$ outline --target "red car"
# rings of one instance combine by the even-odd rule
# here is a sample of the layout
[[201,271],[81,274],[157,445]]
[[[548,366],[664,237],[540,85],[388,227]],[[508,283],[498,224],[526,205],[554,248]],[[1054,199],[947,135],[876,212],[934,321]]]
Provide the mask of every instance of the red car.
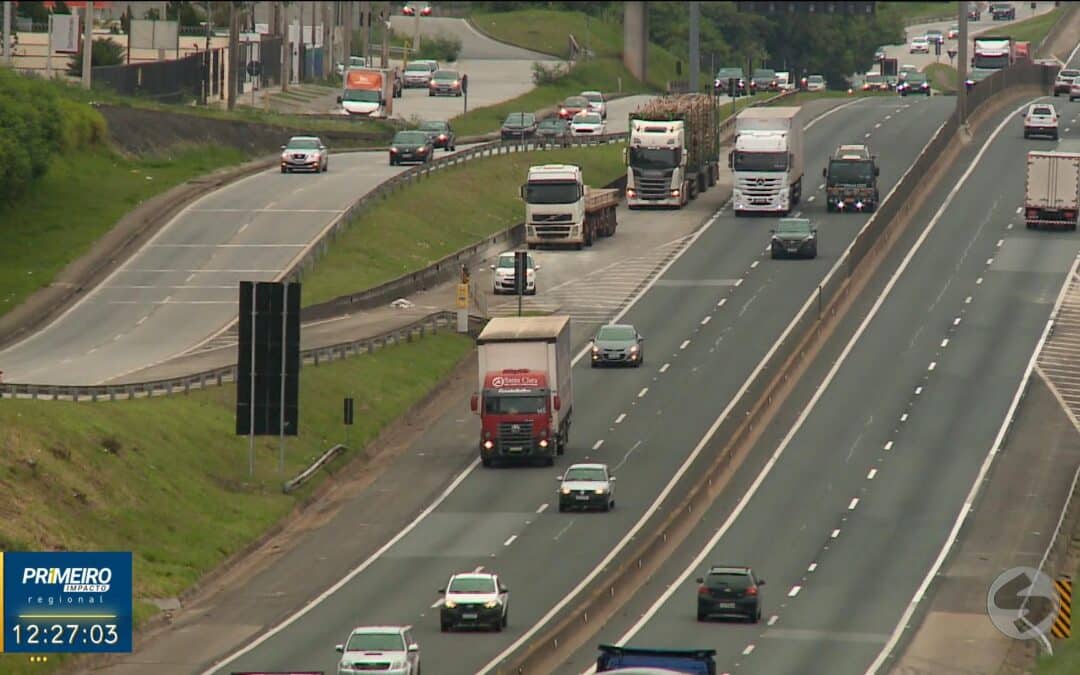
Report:
[[578,113],[589,109],[589,103],[588,99],[582,96],[571,96],[565,100],[559,109],[559,117],[568,120],[572,120]]
[[431,16],[432,12],[432,7],[427,3],[409,3],[404,6],[402,11],[404,16],[415,16],[419,10],[419,16]]

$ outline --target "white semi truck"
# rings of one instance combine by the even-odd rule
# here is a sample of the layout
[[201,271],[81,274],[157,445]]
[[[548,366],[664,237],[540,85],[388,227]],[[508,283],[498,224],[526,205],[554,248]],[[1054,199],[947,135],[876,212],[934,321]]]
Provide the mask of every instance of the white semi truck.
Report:
[[526,217],[525,221],[526,243],[531,250],[540,245],[572,245],[579,249],[592,245],[595,238],[614,235],[617,225],[616,212],[619,196],[617,189],[597,189],[584,185],[582,172],[580,166],[552,164],[530,167],[526,184],[522,185],[520,195],[525,204]]
[[1061,229],[1076,230],[1080,208],[1080,152],[1053,152],[1031,151],[1027,157],[1025,208],[1025,221],[1028,229]]
[[804,133],[801,109],[796,107],[756,107],[743,110],[737,117],[733,151],[729,155],[729,165],[733,172],[733,203],[736,216],[754,212],[788,214],[801,200],[803,176]]

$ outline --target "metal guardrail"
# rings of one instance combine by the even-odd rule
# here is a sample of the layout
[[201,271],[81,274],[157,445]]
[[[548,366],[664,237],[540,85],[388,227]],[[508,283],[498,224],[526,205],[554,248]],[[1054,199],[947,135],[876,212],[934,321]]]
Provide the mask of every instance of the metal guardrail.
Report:
[[[619,590],[638,586],[646,581],[657,564],[666,559],[670,540],[682,534],[695,516],[708,511],[737,448],[749,439],[756,429],[768,422],[773,400],[778,398],[812,352],[808,347],[820,340],[841,302],[847,299],[852,289],[851,279],[866,258],[883,249],[881,243],[894,235],[889,226],[898,217],[908,215],[915,205],[909,198],[941,155],[949,146],[960,127],[958,113],[954,112],[937,132],[838,260],[803,308],[764,365],[749,382],[743,394],[731,407],[731,414],[719,424],[707,451],[702,454],[677,488],[685,496],[669,508],[638,546],[615,561],[607,572],[592,582],[579,602],[553,621],[550,628],[503,662],[496,669],[497,674],[542,672],[547,653],[579,638],[591,615],[594,621],[617,608]],[[1044,75],[1018,65],[1021,70],[1005,78],[1013,86],[1039,84]],[[977,102],[984,102],[990,95],[984,95]]]
[[[299,254],[275,280],[301,281],[354,219],[382,199],[441,170],[478,158],[498,156],[513,153],[611,144],[626,141],[629,133],[622,132],[589,137],[573,137],[558,142],[534,139],[488,142],[411,168],[385,181],[361,198],[324,228],[315,241]],[[110,385],[48,385],[28,383],[0,383],[0,398],[20,398],[79,401],[122,400],[187,392],[232,381],[236,369],[234,365],[182,376],[142,382]],[[378,304],[373,298],[384,298],[389,294],[404,295],[413,290],[423,288],[460,269],[460,261],[472,258],[502,237],[512,236],[510,229],[447,256],[417,272],[403,276],[374,288],[341,297],[304,310],[304,320],[310,320],[334,317]],[[348,355],[363,353],[363,349],[346,345],[382,344],[387,341],[394,342],[401,334],[410,335],[418,329],[423,334],[422,323],[448,313],[434,313],[420,322],[369,338],[302,352],[302,361],[316,365],[327,359],[320,356],[330,350]],[[734,117],[728,117],[720,125],[721,141],[734,130]],[[756,107],[796,93],[784,92],[747,106]],[[235,320],[219,332],[225,332],[235,325]]]

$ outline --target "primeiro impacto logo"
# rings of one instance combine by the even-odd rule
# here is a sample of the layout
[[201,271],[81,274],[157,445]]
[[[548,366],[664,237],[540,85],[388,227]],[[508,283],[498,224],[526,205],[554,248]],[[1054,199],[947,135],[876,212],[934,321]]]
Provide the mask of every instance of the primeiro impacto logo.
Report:
[[1028,567],[1013,567],[1001,573],[990,586],[987,597],[988,614],[993,624],[1006,636],[1019,640],[1028,640],[1047,635],[1060,608],[1053,581],[1046,575],[1038,570]]
[[112,570],[107,567],[28,567],[23,570],[22,584],[61,586],[64,593],[105,593],[109,591],[112,579]]

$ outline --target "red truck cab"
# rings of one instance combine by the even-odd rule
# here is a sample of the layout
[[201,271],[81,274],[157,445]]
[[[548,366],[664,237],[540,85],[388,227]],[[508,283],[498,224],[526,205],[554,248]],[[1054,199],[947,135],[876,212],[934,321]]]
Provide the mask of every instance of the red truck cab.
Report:
[[471,403],[475,412],[480,405],[482,455],[543,456],[550,460],[557,450],[556,439],[550,437],[549,431],[552,427],[552,415],[561,409],[561,399],[550,391],[546,373],[521,369],[509,369],[486,375],[483,389],[478,398],[475,394]]

